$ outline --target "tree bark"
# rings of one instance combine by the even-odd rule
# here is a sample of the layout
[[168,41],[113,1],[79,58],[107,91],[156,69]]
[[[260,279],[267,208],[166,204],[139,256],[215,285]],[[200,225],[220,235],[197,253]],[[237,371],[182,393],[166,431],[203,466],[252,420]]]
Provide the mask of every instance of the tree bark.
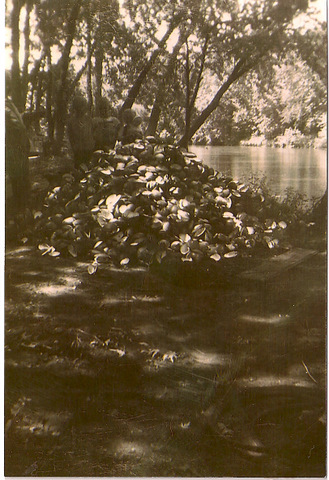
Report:
[[131,108],[135,101],[137,97],[141,87],[147,76],[164,47],[166,43],[173,31],[176,27],[178,23],[180,17],[178,15],[169,26],[167,31],[158,44],[158,49],[154,50],[149,59],[140,73],[129,91],[126,99],[120,110],[120,116],[124,110]]
[[202,51],[200,66],[198,74],[196,81],[190,101],[190,106],[191,110],[194,107],[195,103],[199,90],[201,84],[202,78],[205,62],[208,45],[209,39],[209,35],[207,35],[205,39],[204,45]]
[[160,96],[158,93],[154,101],[148,125],[146,132],[146,135],[154,136],[156,133],[158,123],[160,118],[161,110],[161,101]]
[[67,101],[68,103],[74,92],[74,91],[78,84],[83,74],[87,68],[88,66],[88,61],[87,59],[85,63],[80,69],[71,83],[70,82],[70,87],[67,91],[67,96],[66,94]]
[[186,41],[189,34],[185,33],[181,34],[170,56],[168,63],[162,76],[160,77],[155,99],[150,117],[148,126],[147,131],[147,135],[155,135],[160,117],[163,103],[166,96],[166,84],[168,83],[168,79],[171,78],[174,70],[177,56],[182,46]]
[[79,13],[81,8],[82,0],[76,0],[73,6],[67,22],[67,37],[62,56],[60,60],[61,70],[60,82],[57,90],[55,110],[54,120],[55,120],[56,143],[55,147],[55,151],[59,153],[61,149],[64,136],[65,127],[67,110],[67,98],[66,94],[67,86],[67,78],[70,61],[70,55],[73,42],[76,31],[76,29]]
[[188,134],[184,134],[177,144],[185,148],[188,148],[188,144],[190,140],[197,131],[205,122],[211,114],[218,106],[222,97],[232,84],[252,67],[250,66],[245,66],[243,60],[238,61],[238,62],[229,76],[219,89],[213,99],[194,121],[191,126],[190,130]]
[[46,82],[46,112],[47,128],[47,132],[49,147],[53,145],[54,135],[54,120],[52,112],[53,92],[53,80],[52,63],[52,59],[50,46],[49,44],[45,46],[46,63],[47,67]]
[[30,17],[32,6],[30,2],[27,2],[26,7],[26,16],[24,30],[24,60],[22,70],[22,102],[25,109],[27,100],[28,84],[28,71],[30,51]]
[[11,35],[12,55],[11,78],[11,96],[14,103],[20,112],[23,110],[22,92],[21,87],[20,65],[19,61],[20,39],[20,31],[19,26],[20,16],[22,5],[21,0],[13,0],[11,16]]
[[87,64],[87,94],[88,102],[90,110],[91,112],[93,109],[93,103],[92,80],[92,54],[91,31],[92,27],[91,22],[90,7],[88,4],[87,9]]
[[186,41],[186,51],[185,72],[186,91],[185,100],[185,131],[184,135],[188,138],[189,138],[190,125],[191,118],[191,114],[190,95],[191,95],[190,88],[190,71],[189,52],[188,41]]
[[95,97],[95,105],[96,115],[100,114],[99,113],[99,110],[100,100],[102,96],[103,74],[102,76],[103,70],[103,63],[104,53],[101,46],[99,45],[98,45],[95,52],[95,89],[94,93]]

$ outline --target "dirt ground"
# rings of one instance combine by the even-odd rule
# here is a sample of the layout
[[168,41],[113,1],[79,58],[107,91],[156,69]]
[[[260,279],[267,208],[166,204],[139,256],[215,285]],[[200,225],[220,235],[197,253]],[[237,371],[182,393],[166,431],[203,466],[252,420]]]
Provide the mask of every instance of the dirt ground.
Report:
[[193,285],[185,275],[168,277],[147,269],[103,268],[94,275],[88,275],[87,264],[68,259],[43,257],[32,247],[9,243],[6,250],[5,354],[5,475],[10,476],[140,476],[239,477],[254,476],[277,477],[323,477],[326,473],[326,255],[325,242],[313,238],[311,247],[319,253],[268,282],[245,281],[238,274],[227,282],[221,277]]

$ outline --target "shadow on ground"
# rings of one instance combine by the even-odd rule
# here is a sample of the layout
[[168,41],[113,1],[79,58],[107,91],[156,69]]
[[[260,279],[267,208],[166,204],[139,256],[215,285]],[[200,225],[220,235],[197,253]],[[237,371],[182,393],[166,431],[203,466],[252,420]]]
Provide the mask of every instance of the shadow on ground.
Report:
[[326,258],[322,252],[272,282],[259,284],[239,281],[225,289],[219,284],[203,289],[186,288],[183,282],[173,285],[144,269],[127,270],[105,269],[92,276],[88,275],[86,264],[66,260],[45,258],[26,247],[7,249],[6,263],[5,406],[5,472],[7,476],[243,476],[324,476],[326,452],[325,383],[326,289]]

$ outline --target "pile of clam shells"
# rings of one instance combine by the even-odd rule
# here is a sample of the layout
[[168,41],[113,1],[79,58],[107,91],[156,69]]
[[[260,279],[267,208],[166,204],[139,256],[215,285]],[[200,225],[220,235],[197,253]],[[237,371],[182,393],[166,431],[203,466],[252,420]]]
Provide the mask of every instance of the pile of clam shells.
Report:
[[240,256],[252,255],[261,249],[276,251],[281,233],[287,226],[286,222],[257,216],[266,201],[263,194],[250,186],[218,172],[204,164],[193,154],[174,146],[158,144],[152,136],[129,145],[117,144],[114,151],[95,151],[88,165],[82,165],[80,170],[64,174],[60,183],[47,194],[42,210],[34,212],[35,228],[41,253],[55,257],[62,255],[90,259],[89,274],[95,273],[100,264],[110,264],[124,267],[164,262],[169,259],[176,259],[183,262],[222,262]]

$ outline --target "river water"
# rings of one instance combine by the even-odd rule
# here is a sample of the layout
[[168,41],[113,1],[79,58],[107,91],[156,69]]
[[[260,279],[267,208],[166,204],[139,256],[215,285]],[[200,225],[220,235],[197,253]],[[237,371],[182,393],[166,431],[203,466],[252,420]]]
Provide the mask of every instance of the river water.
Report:
[[265,147],[247,147],[233,146],[223,147],[191,146],[190,150],[195,153],[205,163],[218,171],[231,174],[236,179],[243,179],[251,174],[254,174],[261,177],[265,175],[269,186],[275,194],[282,195],[289,186],[300,193],[305,194],[307,198],[320,197],[325,192],[327,180],[327,154],[326,150],[318,149],[291,149],[293,148],[280,149]]

